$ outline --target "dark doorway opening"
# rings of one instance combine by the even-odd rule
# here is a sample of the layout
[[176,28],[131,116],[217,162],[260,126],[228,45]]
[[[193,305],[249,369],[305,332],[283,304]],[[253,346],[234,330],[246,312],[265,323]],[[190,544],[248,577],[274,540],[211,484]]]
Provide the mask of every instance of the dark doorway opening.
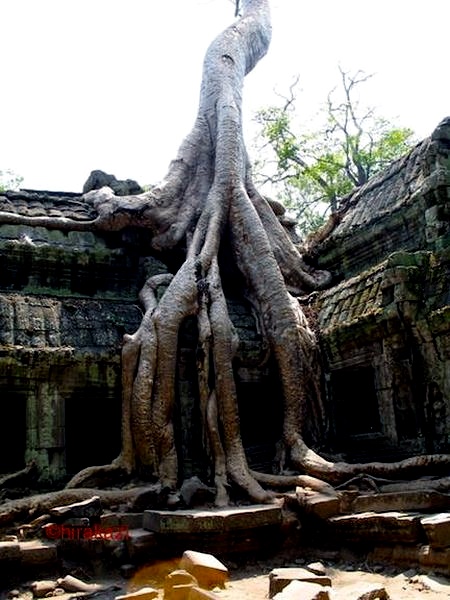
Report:
[[0,430],[0,474],[12,473],[25,467],[26,435],[26,418],[27,394],[25,390],[15,389],[11,389],[12,386],[0,383],[1,394],[0,411],[0,423],[2,424]]
[[339,370],[332,373],[331,382],[335,413],[335,426],[337,438],[346,438],[363,435],[375,435],[381,433],[381,425],[378,402],[375,387],[374,369],[370,367],[354,367]]
[[65,404],[65,426],[66,470],[69,475],[73,475],[82,469],[89,466],[108,464],[119,455],[121,447],[121,397],[119,389],[113,396],[108,389],[92,386],[88,386],[74,391]]
[[281,393],[272,369],[266,374],[261,374],[260,381],[237,381],[237,392],[242,439],[249,465],[252,469],[264,472],[271,472],[276,452],[276,445],[282,437],[283,405]]

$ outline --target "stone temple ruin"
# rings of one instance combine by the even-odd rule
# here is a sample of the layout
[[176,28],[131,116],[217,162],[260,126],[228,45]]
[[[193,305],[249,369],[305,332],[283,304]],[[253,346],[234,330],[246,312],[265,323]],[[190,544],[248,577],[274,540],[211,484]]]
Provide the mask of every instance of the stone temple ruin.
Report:
[[[393,460],[416,454],[450,451],[450,205],[450,124],[448,118],[408,154],[343,200],[340,220],[326,237],[310,248],[310,261],[333,274],[334,286],[309,298],[311,312],[316,315],[324,372],[324,400],[328,417],[321,443],[322,448],[343,454],[348,461]],[[2,224],[0,228],[0,423],[0,473],[13,473],[35,460],[42,482],[62,482],[85,466],[108,463],[119,453],[121,400],[120,351],[123,333],[136,331],[142,316],[136,295],[148,275],[167,272],[177,261],[176,253],[156,256],[143,235],[131,230],[124,233],[60,232],[44,228]],[[243,439],[251,466],[269,469],[281,427],[281,414],[277,411],[278,384],[249,305],[236,292],[234,272],[226,285],[231,316],[240,338],[236,368]],[[178,402],[176,423],[183,477],[202,473],[202,451],[196,415],[195,353],[196,329],[187,319],[180,334],[182,341],[178,362]],[[84,220],[94,216],[80,194],[20,190],[0,195],[0,210],[31,216],[58,216]],[[251,415],[256,409],[260,417],[258,428],[252,427]],[[116,193],[127,193],[127,185],[118,186]]]
[[[342,200],[341,212],[328,232],[309,247],[307,261],[333,274],[333,286],[301,299],[319,337],[323,377],[323,400],[327,417],[318,444],[320,451],[342,455],[347,462],[392,461],[423,453],[450,453],[450,118],[446,118],[429,137],[386,170]],[[86,466],[109,463],[121,450],[121,347],[123,334],[135,331],[143,318],[137,295],[148,276],[168,272],[180,263],[176,252],[155,255],[144,234],[132,229],[120,233],[64,232],[33,226],[1,224],[0,235],[0,475],[17,472],[34,462],[41,488],[60,485]],[[0,569],[39,574],[81,554],[92,561],[129,561],[120,568],[126,578],[141,564],[193,548],[194,568],[199,568],[197,549],[222,555],[268,553],[285,545],[296,548],[296,556],[307,556],[308,544],[325,540],[331,548],[354,543],[360,553],[380,562],[450,574],[450,512],[448,494],[435,490],[397,491],[384,487],[382,493],[365,495],[350,489],[329,495],[300,487],[284,495],[283,505],[247,506],[222,510],[146,510],[137,496],[129,511],[105,513],[98,496],[76,503],[75,490],[63,491],[65,507],[50,507],[49,514],[19,532],[25,539],[0,540]],[[281,397],[277,375],[249,304],[239,295],[238,274],[229,270],[223,283],[232,320],[241,340],[235,364],[242,435],[250,467],[270,472],[282,426]],[[176,435],[182,479],[205,475],[205,457],[201,442],[195,355],[198,334],[194,322],[187,318],[180,333],[177,373]],[[22,190],[0,194],[0,211],[28,216],[55,216],[84,220],[94,217],[82,194]],[[312,598],[327,598],[331,579],[324,573],[296,567],[271,571],[269,597],[291,598],[313,584]],[[52,581],[35,582],[34,596],[51,595],[58,586],[67,591],[98,593],[98,588],[69,576]],[[127,531],[125,548],[110,539],[80,539],[80,531],[97,531]],[[186,595],[163,598],[217,598],[191,583],[196,578],[187,574]],[[370,596],[343,589],[336,598],[386,598],[386,592],[372,589]],[[118,195],[138,190],[134,182],[107,179]],[[94,171],[85,190],[106,183],[102,174]],[[41,526],[40,540],[26,540],[26,532],[36,534]],[[42,531],[55,531],[59,534],[51,540]],[[147,590],[147,597],[158,597],[157,590]],[[207,574],[218,571],[208,565]],[[325,586],[317,597],[317,585]],[[176,570],[167,577],[180,577]]]

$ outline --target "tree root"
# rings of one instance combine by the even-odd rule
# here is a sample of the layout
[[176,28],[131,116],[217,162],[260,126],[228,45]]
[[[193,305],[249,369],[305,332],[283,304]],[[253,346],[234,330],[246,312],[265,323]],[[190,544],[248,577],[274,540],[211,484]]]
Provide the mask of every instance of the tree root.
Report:
[[90,499],[93,495],[99,496],[103,507],[108,508],[126,505],[131,506],[137,502],[141,496],[145,496],[149,491],[153,491],[153,487],[145,486],[123,490],[118,490],[86,489],[82,488],[72,489],[65,489],[58,491],[35,495],[28,497],[7,501],[0,505],[0,527],[10,526],[14,523],[20,524],[31,520],[50,511],[54,507]]

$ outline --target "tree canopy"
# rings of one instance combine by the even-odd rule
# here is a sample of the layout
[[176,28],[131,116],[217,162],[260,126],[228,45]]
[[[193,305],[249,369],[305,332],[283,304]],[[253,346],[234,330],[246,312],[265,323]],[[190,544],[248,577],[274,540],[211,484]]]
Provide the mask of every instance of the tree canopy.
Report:
[[303,234],[316,229],[322,224],[326,214],[337,210],[341,199],[355,187],[360,186],[394,160],[407,152],[413,142],[413,133],[411,129],[397,127],[387,119],[377,115],[375,109],[364,106],[358,95],[363,93],[361,87],[371,76],[360,71],[351,75],[339,67],[340,85],[331,90],[317,118],[308,123],[299,114],[299,98],[296,94],[297,78],[281,106],[270,106],[259,111],[256,118],[260,126],[264,144],[270,148],[272,159],[259,162],[257,180],[263,183],[270,182],[279,200],[294,213]]
[[23,178],[10,169],[6,169],[4,170],[0,170],[0,192],[8,190],[14,190],[20,187],[23,180]]

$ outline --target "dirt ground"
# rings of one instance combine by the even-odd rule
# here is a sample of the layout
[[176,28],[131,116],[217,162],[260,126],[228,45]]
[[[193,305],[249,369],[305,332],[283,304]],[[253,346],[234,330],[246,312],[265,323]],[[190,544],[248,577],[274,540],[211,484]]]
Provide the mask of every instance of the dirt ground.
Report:
[[[360,570],[350,571],[345,570],[341,567],[327,568],[327,574],[332,578],[332,588],[338,590],[346,586],[358,583],[381,583],[386,589],[391,600],[441,600],[450,598],[450,581],[433,576],[424,576],[411,573],[386,574]],[[225,590],[214,590],[218,597],[223,600],[260,600],[268,598],[269,582],[269,573],[262,574],[257,572],[251,573],[243,571],[234,573]],[[347,600],[353,600],[350,596]]]
[[[377,566],[373,568],[353,562],[331,562],[312,556],[308,560],[287,558],[283,555],[265,561],[257,560],[240,565],[224,562],[229,570],[229,580],[224,589],[217,588],[212,590],[219,600],[266,600],[269,596],[269,574],[273,568],[288,567],[305,567],[308,563],[320,561],[324,565],[327,575],[331,577],[333,589],[337,591],[349,585],[365,583],[381,583],[386,589],[391,600],[441,600],[450,598],[450,579],[431,574],[422,574],[413,569],[403,572],[399,569]],[[163,600],[163,584],[165,575],[178,567],[176,562],[168,562],[141,568],[130,579],[83,576],[83,570],[71,573],[87,581],[115,587],[94,595],[95,600],[113,600],[117,596],[148,586],[159,590],[158,600]],[[13,587],[18,591],[11,595],[12,587],[10,586],[0,595],[0,599],[14,598],[18,600],[32,600],[32,595],[28,588],[31,581]],[[74,598],[82,598],[82,593],[57,595],[58,600],[74,600]],[[350,595],[346,600],[352,600]]]

